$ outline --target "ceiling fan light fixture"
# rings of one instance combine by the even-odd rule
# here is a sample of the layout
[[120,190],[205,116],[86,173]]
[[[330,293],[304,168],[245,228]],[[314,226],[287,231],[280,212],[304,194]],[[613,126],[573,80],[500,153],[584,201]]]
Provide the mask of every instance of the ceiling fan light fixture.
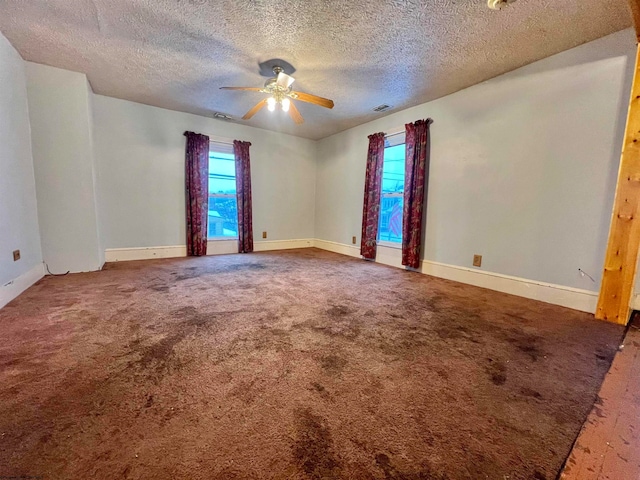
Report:
[[282,104],[281,104],[283,112],[288,112],[290,107],[290,103],[291,103],[289,99],[285,97],[282,101]]
[[275,98],[273,97],[269,97],[267,100],[267,104],[268,110],[272,112],[275,110],[276,102]]
[[488,7],[493,10],[501,10],[508,6],[510,4],[516,1],[517,0],[487,0]]

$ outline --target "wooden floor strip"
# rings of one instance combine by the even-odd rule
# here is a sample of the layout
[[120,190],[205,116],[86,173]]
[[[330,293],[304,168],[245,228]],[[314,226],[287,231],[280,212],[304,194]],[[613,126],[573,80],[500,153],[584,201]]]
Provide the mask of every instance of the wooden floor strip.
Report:
[[625,338],[623,348],[617,353],[610,370],[605,378],[596,403],[583,427],[563,470],[560,475],[560,480],[629,480],[640,479],[640,329],[635,323],[630,328]]

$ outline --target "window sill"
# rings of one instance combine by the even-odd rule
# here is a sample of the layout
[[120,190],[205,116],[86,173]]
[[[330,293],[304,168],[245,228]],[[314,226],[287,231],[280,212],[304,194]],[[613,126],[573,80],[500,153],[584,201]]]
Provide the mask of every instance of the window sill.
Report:
[[376,246],[398,249],[402,250],[402,245],[401,243],[382,241],[378,241]]
[[236,237],[210,237],[206,240],[209,241],[237,241],[238,239],[237,235]]

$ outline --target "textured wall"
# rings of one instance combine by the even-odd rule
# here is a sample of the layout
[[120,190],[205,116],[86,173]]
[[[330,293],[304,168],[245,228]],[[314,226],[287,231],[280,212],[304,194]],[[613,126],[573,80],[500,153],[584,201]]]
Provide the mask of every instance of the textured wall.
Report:
[[[483,254],[483,270],[590,290],[598,291],[606,244],[635,55],[635,37],[629,29],[546,59],[454,94],[349,130],[320,141],[318,147],[316,211],[316,238],[349,244],[352,234],[360,237],[362,201],[368,134],[395,129],[420,118],[432,117],[432,158],[427,210],[425,259],[470,268],[473,254]],[[597,279],[594,283],[578,274],[579,267]]]
[[[36,202],[36,197],[27,98],[26,81],[23,61],[6,39],[0,33],[0,112],[0,288],[10,281],[25,273],[42,261]],[[21,261],[13,262],[12,252],[15,248],[21,250]]]
[[254,232],[256,239],[261,231],[268,231],[268,240],[313,238],[314,232],[315,172],[315,142],[300,138],[197,116],[96,95],[94,99],[96,152],[100,203],[100,221],[106,248],[172,246],[185,244],[185,219],[184,166],[185,130],[252,142],[251,156]]
[[53,273],[92,271],[101,268],[103,260],[98,233],[96,194],[94,183],[94,156],[92,140],[92,121],[90,105],[92,93],[85,76],[82,74],[27,62],[26,66],[33,151],[43,258]]

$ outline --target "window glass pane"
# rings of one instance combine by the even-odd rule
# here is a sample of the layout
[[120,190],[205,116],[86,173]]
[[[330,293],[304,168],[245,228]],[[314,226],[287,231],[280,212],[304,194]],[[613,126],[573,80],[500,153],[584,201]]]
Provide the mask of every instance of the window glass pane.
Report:
[[384,156],[382,186],[381,203],[378,233],[378,241],[398,242],[399,244],[402,240],[402,218],[405,169],[405,144],[400,144],[385,148]]
[[216,237],[228,237],[232,238],[237,237],[237,205],[235,175],[235,162],[233,154],[217,152],[210,152],[209,161],[209,189],[208,234],[209,238]]

